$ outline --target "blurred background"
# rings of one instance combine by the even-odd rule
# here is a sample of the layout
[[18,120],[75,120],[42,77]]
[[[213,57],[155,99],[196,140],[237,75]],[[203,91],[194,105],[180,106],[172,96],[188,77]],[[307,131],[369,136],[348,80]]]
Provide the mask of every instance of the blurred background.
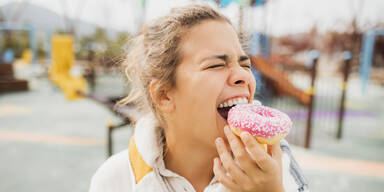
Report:
[[261,100],[264,105],[275,107],[287,113],[293,119],[295,127],[287,138],[292,146],[293,153],[301,166],[308,181],[311,191],[353,192],[362,191],[383,191],[384,185],[384,1],[380,0],[210,0],[203,1],[179,0],[1,0],[0,5],[0,192],[43,191],[87,191],[91,177],[96,170],[109,156],[126,148],[132,131],[131,125],[141,114],[134,106],[115,107],[115,103],[129,92],[130,86],[120,67],[130,38],[134,36],[145,22],[165,14],[173,7],[196,3],[206,3],[218,9],[232,21],[241,38],[249,40],[247,51],[252,58],[253,72],[257,82],[257,91],[255,98]]

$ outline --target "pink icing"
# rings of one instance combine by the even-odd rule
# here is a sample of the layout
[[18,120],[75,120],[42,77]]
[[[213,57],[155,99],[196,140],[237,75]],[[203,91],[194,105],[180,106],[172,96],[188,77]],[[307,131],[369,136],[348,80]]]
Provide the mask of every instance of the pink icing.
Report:
[[251,135],[265,138],[269,138],[282,135],[288,133],[292,126],[291,119],[284,113],[279,110],[256,104],[241,104],[231,108],[228,114],[228,118],[227,120],[229,124],[243,131],[248,131]]

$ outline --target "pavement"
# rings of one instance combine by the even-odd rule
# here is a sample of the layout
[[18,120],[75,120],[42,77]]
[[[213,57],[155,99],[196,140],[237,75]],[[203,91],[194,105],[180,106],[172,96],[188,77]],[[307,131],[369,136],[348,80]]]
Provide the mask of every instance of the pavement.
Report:
[[[91,177],[97,169],[106,159],[106,126],[108,122],[118,123],[122,121],[104,107],[88,99],[82,99],[71,101],[66,100],[60,90],[51,83],[45,76],[31,75],[27,70],[19,70],[17,76],[28,79],[30,84],[30,91],[0,94],[0,192],[13,192],[76,191],[83,192],[88,190]],[[384,191],[384,105],[382,101],[384,97],[384,87],[372,85],[368,94],[362,95],[357,93],[359,89],[351,88],[349,94],[347,108],[376,114],[372,116],[346,117],[343,138],[339,140],[322,135],[320,130],[314,130],[311,150],[296,146],[292,146],[293,153],[302,168],[310,186],[311,191],[350,192],[370,191],[375,192]],[[123,77],[116,75],[98,76],[95,93],[106,95],[121,95],[125,93]],[[126,148],[132,131],[130,126],[114,131],[114,151],[118,152]]]

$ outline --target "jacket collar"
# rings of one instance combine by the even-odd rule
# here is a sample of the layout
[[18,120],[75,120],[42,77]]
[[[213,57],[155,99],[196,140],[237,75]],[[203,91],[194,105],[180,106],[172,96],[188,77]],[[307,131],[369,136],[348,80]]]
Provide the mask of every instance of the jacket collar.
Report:
[[136,125],[134,132],[134,136],[137,149],[140,154],[147,165],[151,167],[155,167],[156,161],[160,158],[162,158],[163,150],[162,146],[163,146],[161,139],[161,129],[157,120],[152,113],[146,115],[139,120]]

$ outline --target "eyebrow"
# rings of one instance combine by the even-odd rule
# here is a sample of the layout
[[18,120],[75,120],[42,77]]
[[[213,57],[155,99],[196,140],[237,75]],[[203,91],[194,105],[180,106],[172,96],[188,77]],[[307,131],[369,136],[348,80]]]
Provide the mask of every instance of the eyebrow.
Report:
[[240,62],[243,61],[251,59],[247,56],[247,55],[244,55],[240,56],[238,61]]
[[[227,62],[229,58],[229,56],[225,54],[221,55],[215,55],[207,57],[203,59],[202,59],[200,63],[201,63],[206,60],[213,59],[219,59],[224,61]],[[243,55],[239,57],[238,61],[241,62],[247,60],[249,60],[249,57],[247,55]]]

